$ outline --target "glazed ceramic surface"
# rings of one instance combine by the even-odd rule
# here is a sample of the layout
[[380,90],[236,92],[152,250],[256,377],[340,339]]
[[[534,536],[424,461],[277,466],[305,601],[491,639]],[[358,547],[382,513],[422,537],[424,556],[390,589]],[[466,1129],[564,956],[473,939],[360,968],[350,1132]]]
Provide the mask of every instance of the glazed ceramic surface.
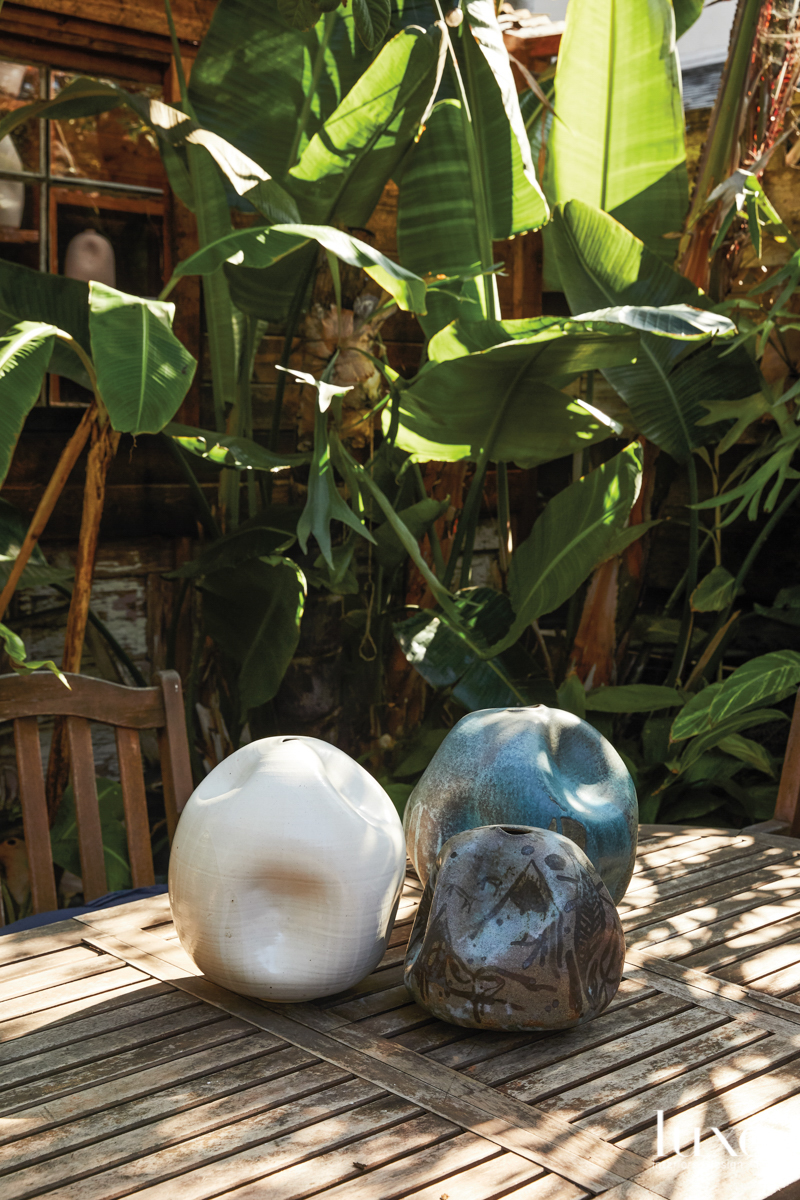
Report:
[[551,831],[520,827],[489,826],[460,833],[445,843],[427,883],[406,955],[405,982],[416,1000],[439,1018],[459,1025],[496,1030],[562,1029],[582,1023],[602,1013],[617,992],[624,964],[625,942],[618,915],[607,889],[583,852],[569,839]]
[[592,726],[566,711],[538,705],[524,708],[479,710],[462,718],[448,734],[409,798],[404,819],[408,852],[424,885],[441,848],[453,835],[472,828],[496,824],[519,824],[554,830],[571,838],[588,856],[617,904],[625,893],[633,871],[638,833],[638,807],[634,784],[619,754]]
[[399,817],[387,794],[362,767],[337,748],[311,737],[272,737],[245,746],[218,765],[196,789],[180,817],[170,857],[169,895],[180,943],[205,975],[234,991],[275,1001],[301,1001],[337,993],[353,985],[374,968],[384,954],[405,872],[405,846]]

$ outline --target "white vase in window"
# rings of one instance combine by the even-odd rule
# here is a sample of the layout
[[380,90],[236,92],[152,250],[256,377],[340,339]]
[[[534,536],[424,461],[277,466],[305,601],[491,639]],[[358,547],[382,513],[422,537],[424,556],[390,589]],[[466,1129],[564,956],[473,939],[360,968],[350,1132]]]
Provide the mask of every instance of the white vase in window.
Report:
[[304,1001],[344,991],[369,973],[382,958],[392,926],[405,869],[406,853],[401,823],[388,795],[360,765],[334,746],[311,737],[271,737],[246,745],[218,765],[194,791],[180,817],[170,857],[169,892],[176,929],[183,948],[208,978],[235,991],[273,1001]]
[[68,244],[65,257],[64,275],[71,278],[89,282],[94,281],[110,287],[116,287],[115,253],[112,244],[106,237],[94,230],[88,229],[74,236]]
[[[7,228],[17,229],[21,228],[25,198],[23,182],[4,179],[0,179],[0,226]],[[0,141],[0,171],[10,171],[17,172],[23,169],[22,160],[9,134]]]

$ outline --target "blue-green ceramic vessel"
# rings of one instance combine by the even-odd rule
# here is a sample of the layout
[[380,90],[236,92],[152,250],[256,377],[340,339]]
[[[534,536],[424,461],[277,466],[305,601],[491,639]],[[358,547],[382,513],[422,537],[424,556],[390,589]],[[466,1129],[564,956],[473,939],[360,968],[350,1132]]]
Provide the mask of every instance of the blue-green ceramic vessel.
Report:
[[585,852],[617,905],[629,885],[635,858],[638,828],[638,807],[634,784],[623,762],[611,744],[589,724],[563,710],[537,705],[523,708],[481,710],[466,715],[450,731],[409,798],[404,820],[408,852],[424,885],[428,880],[440,849],[454,834],[487,825],[523,825],[553,830],[570,838]]

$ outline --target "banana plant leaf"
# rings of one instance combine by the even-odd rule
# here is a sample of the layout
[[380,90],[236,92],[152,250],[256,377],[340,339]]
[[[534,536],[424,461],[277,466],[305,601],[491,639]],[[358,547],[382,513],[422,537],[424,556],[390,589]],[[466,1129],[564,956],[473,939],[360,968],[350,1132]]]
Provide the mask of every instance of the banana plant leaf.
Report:
[[[539,703],[556,706],[557,698],[554,686],[540,671],[534,660],[520,646],[489,661],[482,660],[433,612],[426,610],[394,625],[394,634],[407,659],[432,687],[450,690],[454,699],[469,711],[485,708],[500,708]],[[471,629],[476,639],[487,645],[501,640],[512,624],[514,616],[508,597],[488,587],[467,589],[457,594],[454,601],[465,626]]]
[[[449,506],[449,498],[442,501],[427,498],[399,511],[398,516],[416,539],[420,540],[434,522],[442,516]],[[385,522],[374,531],[377,561],[388,571],[394,571],[405,562],[407,557],[405,549],[389,522]]]
[[[131,877],[124,817],[124,805],[121,785],[115,781],[98,778],[96,783],[107,884],[109,892],[131,887]],[[53,863],[81,878],[82,871],[78,829],[72,784],[65,789],[55,822],[50,832]]]
[[566,361],[575,351],[575,339],[587,338],[590,342],[592,334],[624,336],[623,329],[631,330],[630,347],[638,346],[638,332],[644,332],[681,341],[701,341],[711,336],[734,337],[737,329],[728,318],[683,304],[675,304],[662,307],[624,305],[576,315],[570,318],[547,316],[523,319],[497,320],[456,320],[437,332],[429,342],[428,357],[431,361],[441,362],[484,350],[512,340],[520,341],[557,339],[564,334],[564,345],[549,347],[548,370],[562,355]]
[[[463,108],[461,99],[443,99],[434,106],[421,137],[404,161],[399,193],[397,235],[401,262],[421,274],[463,277],[473,272],[476,263],[487,271],[491,264],[491,243],[542,225],[547,220],[548,208],[534,171],[530,145],[500,29],[491,0],[470,0],[466,5],[467,22],[455,40],[467,108]],[[459,314],[460,304],[481,305],[480,290],[472,280],[453,293],[441,292],[435,311],[423,325],[428,336]],[[492,315],[485,302],[477,315]]]
[[411,27],[396,35],[383,49],[305,148],[301,157],[282,182],[294,197],[307,224],[340,223],[362,228],[369,219],[385,185],[419,132],[420,124],[434,97],[445,55],[439,28],[427,31]]
[[170,422],[163,431],[176,440],[185,450],[220,467],[271,471],[304,464],[310,461],[310,455],[302,453],[289,454],[272,451],[251,439],[242,436],[220,435],[212,431]]
[[571,0],[556,69],[554,107],[558,117],[550,132],[547,157],[547,192],[554,204],[577,199],[608,212],[643,241],[664,262],[674,259],[677,242],[663,235],[681,231],[689,202],[680,71],[675,48],[674,18],[671,0],[614,0]]
[[89,322],[93,359],[100,391],[114,429],[134,434],[158,431],[175,415],[193,379],[196,361],[171,331],[174,305],[130,296],[93,281],[89,289]]
[[266,267],[304,246],[311,238],[345,262],[361,268],[385,289],[402,309],[424,313],[426,288],[422,279],[394,262],[364,242],[340,230],[325,226],[290,224],[236,230],[209,243],[177,265],[170,282],[171,287],[184,275],[211,274],[226,262],[257,268]]
[[683,35],[699,18],[702,14],[705,0],[672,0],[675,15],[676,29],[676,38],[680,39]]
[[[512,461],[523,467],[530,467],[557,458],[610,436],[614,428],[556,388],[583,371],[612,362],[630,362],[637,354],[638,336],[618,326],[582,329],[579,325],[568,331],[566,321],[543,324],[533,335],[427,366],[400,392],[400,418],[396,446],[411,453],[416,461],[453,461],[476,457],[485,449],[493,461]],[[435,347],[434,354],[454,348],[450,334]],[[387,413],[383,421],[388,431],[390,418]]]
[[569,598],[589,575],[613,550],[615,540],[624,527],[639,490],[641,474],[641,453],[638,445],[632,445],[555,496],[535,523],[531,534],[513,553],[508,577],[509,595],[516,615],[508,633],[494,649],[497,654],[513,645],[530,622],[556,609]]
[[672,708],[682,707],[686,702],[685,697],[674,688],[648,684],[635,684],[596,688],[585,695],[585,709],[595,712],[627,714],[637,712],[648,712]]
[[[643,434],[679,461],[687,460],[693,450],[719,436],[698,424],[707,414],[704,402],[742,398],[760,390],[758,371],[742,346],[728,352],[724,340],[691,348],[679,342],[643,331],[640,340],[641,354],[634,365],[603,368],[603,374],[624,399]],[[555,210],[551,227],[551,241],[555,249],[560,277],[571,309],[578,314],[610,306],[681,305],[707,309],[708,301],[690,282],[660,261],[644,244],[613,218],[581,201],[571,201]]]
[[286,558],[271,556],[240,563],[234,572],[227,568],[205,574],[199,586],[203,595],[203,619],[205,631],[239,668],[238,687],[241,716],[267,702],[275,696],[297,646],[306,593],[306,581],[297,564]]
[[19,675],[27,675],[41,669],[50,670],[69,690],[70,686],[66,677],[58,666],[51,660],[28,660],[26,648],[20,637],[4,624],[0,624],[0,640],[13,670]]
[[4,401],[0,408],[0,484],[5,480],[26,417],[38,399],[57,331],[53,325],[24,321],[8,328],[7,332],[0,336],[0,390]]
[[322,36],[322,25],[303,33],[294,28],[281,16],[276,0],[219,0],[192,70],[188,94],[200,124],[217,133],[259,163],[273,177],[281,179],[293,164],[289,160],[303,116],[306,97],[310,97],[298,148],[300,153],[344,98],[373,59],[356,34],[352,13],[348,8],[339,12],[323,57],[321,73],[316,87],[312,88],[312,75]]
[[[46,322],[69,334],[89,355],[91,350],[89,331],[88,283],[56,275],[43,273],[0,259],[0,318],[5,333],[9,326],[19,321]],[[88,376],[78,356],[63,341],[56,339],[53,344],[51,359],[47,370],[74,380],[87,388],[91,386]]]

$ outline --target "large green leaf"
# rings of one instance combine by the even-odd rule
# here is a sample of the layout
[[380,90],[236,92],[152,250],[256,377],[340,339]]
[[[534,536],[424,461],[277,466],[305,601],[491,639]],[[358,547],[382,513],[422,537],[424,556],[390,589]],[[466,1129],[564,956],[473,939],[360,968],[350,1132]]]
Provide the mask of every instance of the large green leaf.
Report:
[[680,772],[684,771],[699,759],[701,755],[723,743],[726,739],[744,729],[788,720],[787,716],[778,709],[755,709],[730,715],[694,737],[687,745],[678,762],[678,768]]
[[[607,368],[602,372],[626,402],[643,434],[678,460],[685,460],[693,450],[719,435],[697,425],[706,414],[705,401],[738,399],[759,390],[759,378],[752,361],[742,347],[730,351],[716,340],[690,351],[679,341],[642,332],[640,342],[641,352],[635,365]],[[660,261],[643,243],[610,216],[577,200],[555,209],[550,236],[556,253],[560,278],[571,309],[578,314],[613,306],[643,306],[688,305],[705,309],[709,303],[692,284]]]
[[306,97],[312,96],[299,148],[301,152],[326,118],[332,114],[373,58],[357,37],[350,9],[339,11],[324,57],[320,78],[312,94],[313,69],[323,31],[321,25],[305,33],[292,28],[280,14],[275,0],[219,0],[192,70],[189,95],[200,124],[222,136],[264,167],[271,176],[281,179],[291,165],[289,159]]
[[743,664],[724,680],[712,699],[708,713],[709,722],[714,725],[746,709],[769,702],[773,703],[792,694],[800,684],[800,653],[788,649],[762,655]]
[[[115,781],[98,778],[96,784],[102,836],[107,886],[110,892],[131,887],[131,876],[124,819],[124,805],[121,785]],[[68,785],[64,793],[55,822],[50,832],[53,863],[81,878],[82,870],[80,855],[78,829],[72,785]]]
[[[398,245],[402,263],[419,272],[454,276],[466,275],[478,263],[486,271],[491,265],[491,243],[542,225],[549,211],[535,176],[530,147],[505,46],[491,0],[468,0],[465,6],[468,22],[456,42],[467,108],[461,100],[441,99],[427,120],[422,136],[403,164],[398,210]],[[458,298],[440,297],[443,312],[424,324],[429,334],[458,314]],[[466,302],[473,303],[479,295],[474,282],[462,288]]]
[[163,430],[189,452],[218,466],[225,467],[271,471],[291,466],[298,466],[308,462],[311,456],[306,453],[283,454],[272,451],[249,438],[231,435],[219,435],[211,431],[171,422]]
[[516,85],[493,0],[465,0],[465,12],[472,39],[464,28],[461,40],[465,69],[465,87],[476,133],[481,164],[487,186],[492,236],[497,241],[518,233],[541,226],[548,218],[548,207],[536,177],[529,139],[520,108]]
[[107,408],[114,429],[134,434],[158,431],[174,416],[192,381],[197,362],[175,336],[171,328],[174,305],[127,295],[107,286],[93,282],[90,286],[90,329],[93,357],[100,393]]
[[592,472],[563,490],[552,499],[534,525],[532,534],[513,552],[509,574],[509,593],[516,617],[509,633],[496,648],[497,652],[513,644],[530,622],[556,609],[570,597],[591,572],[612,550],[616,536],[624,527],[640,486],[641,467],[639,446],[632,445]]
[[[427,498],[399,511],[398,516],[413,536],[419,540],[436,520],[440,518],[449,506],[449,498],[441,501]],[[377,561],[388,571],[394,570],[405,562],[407,557],[405,549],[396,533],[387,521],[374,531]]]
[[39,396],[57,331],[53,325],[24,321],[10,327],[5,334],[0,335],[0,393],[2,400],[0,407],[0,484],[5,480],[17,442],[26,418]]
[[203,596],[203,619],[206,632],[239,667],[238,685],[241,714],[270,700],[275,696],[297,646],[306,592],[305,578],[295,563],[288,559],[273,556],[240,563],[234,572],[228,567],[205,575],[200,585]]
[[676,29],[676,38],[679,39],[699,18],[702,14],[705,0],[672,0],[675,15]]
[[[6,332],[8,325],[21,321],[46,322],[65,332],[77,342],[86,352],[90,354],[88,291],[88,283],[56,275],[42,273],[0,259],[0,327]],[[48,370],[72,379],[89,388],[89,379],[79,358],[62,340],[55,340]]]
[[398,306],[406,310],[424,312],[426,286],[419,277],[397,264],[364,242],[340,230],[325,226],[290,224],[236,230],[211,242],[176,266],[172,282],[185,275],[195,274],[210,275],[226,262],[253,268],[267,267],[297,250],[312,239],[347,263],[361,268],[393,296]]
[[[568,322],[544,320],[529,336],[426,366],[400,393],[400,422],[396,444],[419,460],[455,461],[469,457],[476,458],[484,450],[493,461],[512,461],[526,468],[557,458],[611,435],[613,428],[556,388],[584,370],[612,362],[631,361],[637,351],[637,337],[626,330],[609,326],[566,329]],[[433,341],[434,354],[458,353],[467,323],[451,335],[446,330]]]
[[[554,686],[540,671],[533,660],[519,646],[489,661],[484,661],[433,612],[425,610],[394,625],[394,633],[407,659],[432,687],[451,690],[454,698],[469,711],[542,703],[553,706],[557,702]],[[513,622],[514,614],[507,596],[490,588],[470,588],[457,594],[453,601],[464,626],[470,629],[476,642],[487,646],[502,639]]]
[[383,39],[388,29],[391,16],[391,5],[390,0],[353,0],[353,13],[356,30],[361,41],[370,50],[374,49]]
[[610,213],[666,262],[674,258],[676,242],[663,236],[681,230],[689,201],[680,70],[675,51],[674,20],[671,0],[571,0],[556,69],[554,106],[559,119],[554,122],[548,142],[547,189],[554,204],[577,199]]
[[435,27],[427,31],[412,27],[396,35],[384,48],[309,143],[298,162],[282,182],[295,198],[308,224],[338,221],[351,226],[365,226],[386,184],[419,131],[421,121],[433,98],[442,64],[441,32]]
[[684,706],[685,698],[676,689],[652,684],[633,684],[619,686],[601,687],[587,693],[585,697],[585,708],[590,711],[627,714],[637,712],[648,712]]

